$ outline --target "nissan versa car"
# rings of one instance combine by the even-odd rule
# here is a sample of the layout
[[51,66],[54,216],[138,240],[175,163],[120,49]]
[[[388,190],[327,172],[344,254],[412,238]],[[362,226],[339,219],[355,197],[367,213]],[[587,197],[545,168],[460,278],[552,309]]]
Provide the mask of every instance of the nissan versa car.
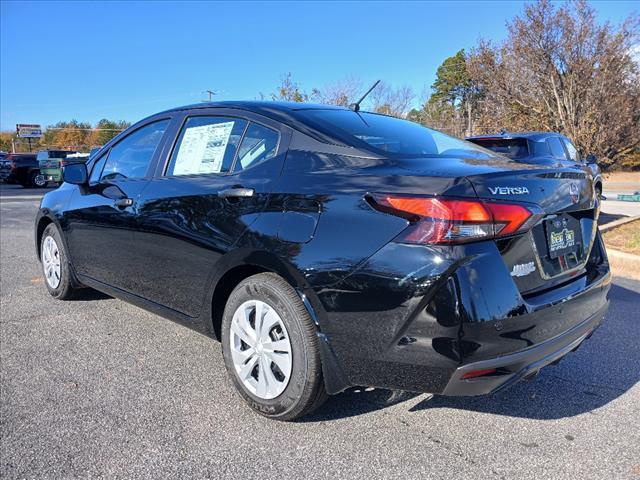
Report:
[[559,166],[585,165],[590,169],[593,176],[594,189],[597,195],[601,197],[603,192],[601,171],[597,163],[596,155],[586,155],[583,159],[578,150],[568,137],[555,132],[511,132],[503,131],[498,134],[489,134],[470,137],[466,140],[513,159],[540,165]]
[[176,108],[144,119],[110,141],[86,164],[65,165],[63,187],[44,195],[35,224],[35,242],[50,295],[66,300],[83,287],[90,287],[177,321],[221,341],[225,365],[238,392],[255,411],[272,418],[290,420],[309,413],[327,398],[354,385],[455,395],[489,394],[530,376],[574,350],[600,325],[607,310],[611,273],[597,224],[600,207],[589,168],[577,164],[559,168],[523,163],[407,121],[348,108],[267,102],[221,102]]

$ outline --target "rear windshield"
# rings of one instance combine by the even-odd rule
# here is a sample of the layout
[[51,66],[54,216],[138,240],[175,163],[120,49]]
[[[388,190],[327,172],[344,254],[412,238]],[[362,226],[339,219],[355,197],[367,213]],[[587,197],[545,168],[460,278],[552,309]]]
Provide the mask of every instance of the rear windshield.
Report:
[[355,112],[347,110],[334,110],[310,109],[295,111],[295,115],[304,122],[323,133],[339,140],[346,145],[372,150],[385,155],[405,157],[428,156],[470,156],[478,158],[491,158],[491,153],[469,142],[457,139],[415,123],[383,115],[364,112]]
[[529,153],[526,139],[522,138],[514,139],[500,139],[487,138],[483,139],[475,139],[469,140],[472,142],[499,154],[506,156],[513,159],[519,159],[527,157]]

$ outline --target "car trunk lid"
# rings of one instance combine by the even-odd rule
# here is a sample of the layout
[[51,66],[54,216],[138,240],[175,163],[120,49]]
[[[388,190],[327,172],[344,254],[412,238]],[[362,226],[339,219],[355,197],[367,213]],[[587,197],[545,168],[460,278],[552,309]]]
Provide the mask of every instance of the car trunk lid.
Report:
[[553,168],[528,164],[502,157],[496,157],[491,159],[450,158],[403,160],[400,166],[417,174],[433,177],[454,175],[459,181],[463,178],[473,187],[466,192],[453,188],[439,194],[445,196],[473,196],[484,201],[526,205],[541,215],[535,225],[525,233],[495,240],[506,266],[522,294],[531,294],[554,286],[584,272],[585,266],[595,239],[599,209],[599,201],[594,195],[592,174],[587,170],[579,167]]
[[487,174],[468,177],[479,198],[536,205],[542,209],[543,216],[527,233],[507,239],[497,240],[497,245],[509,271],[520,291],[525,295],[546,289],[583,273],[595,239],[599,209],[599,200],[595,197],[591,175],[579,168],[553,169],[538,169],[533,171]]

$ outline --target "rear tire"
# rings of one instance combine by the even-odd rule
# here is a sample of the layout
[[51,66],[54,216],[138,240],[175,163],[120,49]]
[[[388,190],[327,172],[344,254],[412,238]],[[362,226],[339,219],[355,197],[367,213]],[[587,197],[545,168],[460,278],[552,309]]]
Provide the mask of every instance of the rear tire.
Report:
[[227,302],[222,320],[221,337],[225,365],[236,389],[253,410],[267,417],[284,421],[293,420],[310,413],[324,403],[327,397],[323,380],[316,327],[295,291],[284,279],[273,273],[261,273],[245,279],[233,290]]
[[596,197],[599,199],[602,197],[602,187],[600,185],[596,185],[595,190]]
[[64,247],[60,233],[55,225],[51,223],[44,230],[41,240],[40,254],[45,284],[51,296],[59,300],[66,300],[72,298],[77,291],[72,285],[70,270],[67,253]]
[[29,176],[28,184],[22,184],[25,188],[29,187],[38,188],[44,188],[47,186],[47,182],[46,178],[43,174],[38,171],[33,171]]

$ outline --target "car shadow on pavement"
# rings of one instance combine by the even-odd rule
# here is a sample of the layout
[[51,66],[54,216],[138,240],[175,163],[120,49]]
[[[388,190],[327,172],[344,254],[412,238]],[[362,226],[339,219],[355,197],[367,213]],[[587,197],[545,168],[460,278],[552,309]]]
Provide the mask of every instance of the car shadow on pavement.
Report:
[[98,291],[91,288],[82,288],[77,291],[71,299],[68,300],[73,301],[90,301],[111,299],[112,297],[104,293]]
[[601,212],[598,221],[599,226],[601,226],[614,221],[628,217],[625,215],[617,214],[613,214]]
[[[497,394],[474,397],[456,397],[432,396],[416,393],[366,389],[352,389],[330,398],[325,405],[316,412],[301,420],[308,422],[332,420],[360,415],[406,402],[408,412],[425,412],[436,409],[446,408],[541,420],[551,420],[588,413],[606,405],[624,394],[640,381],[640,351],[637,347],[637,340],[640,336],[640,314],[637,309],[640,304],[640,293],[613,284],[610,293],[611,307],[604,323],[577,351],[569,354],[559,364],[545,367],[535,379],[518,383],[506,390]],[[407,401],[423,395],[427,397],[415,404]]]

